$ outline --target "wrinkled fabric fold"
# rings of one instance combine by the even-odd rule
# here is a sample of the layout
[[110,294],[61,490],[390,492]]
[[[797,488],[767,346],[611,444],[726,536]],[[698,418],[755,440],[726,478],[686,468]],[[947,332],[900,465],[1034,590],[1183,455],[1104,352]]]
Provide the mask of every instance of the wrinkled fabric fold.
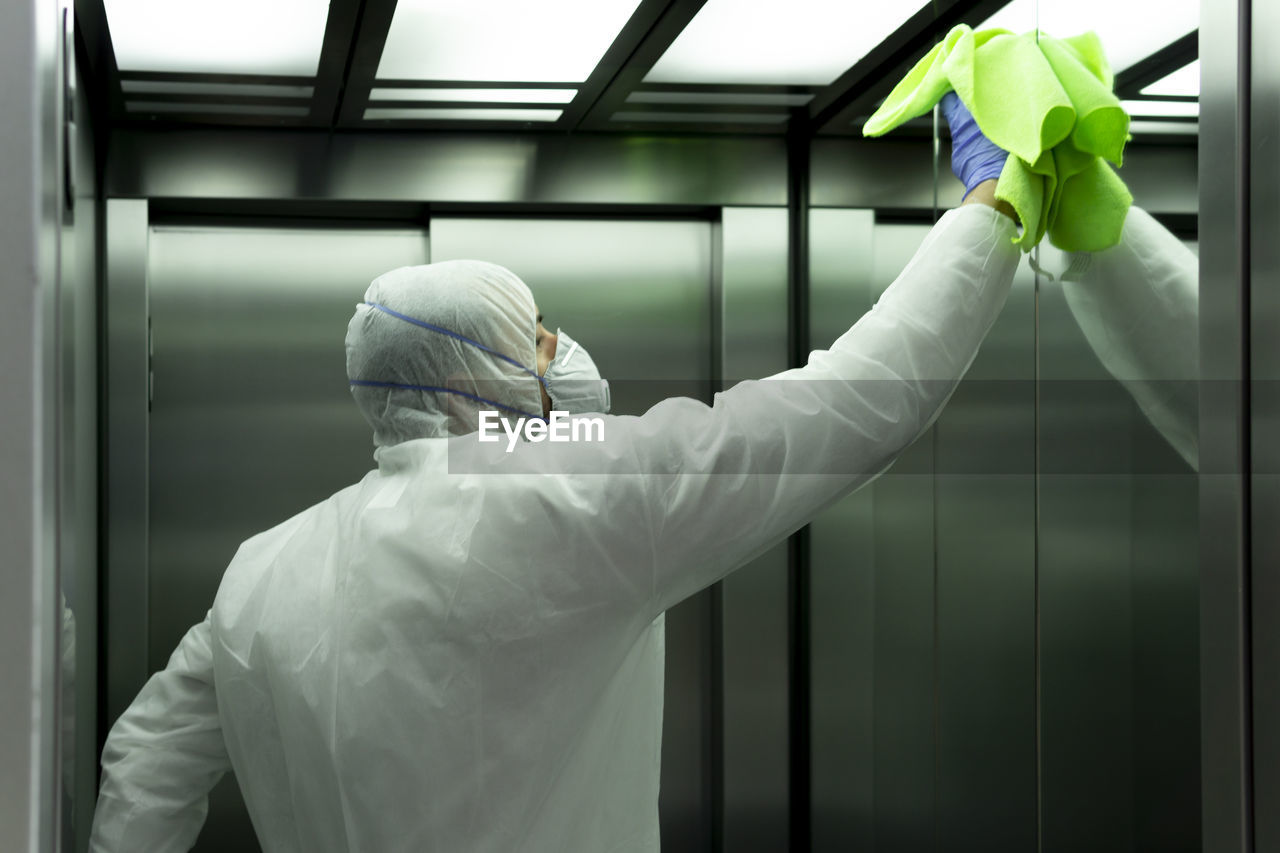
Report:
[[978,32],[959,24],[907,73],[864,126],[864,135],[877,137],[930,110],[949,91],[954,90],[971,112],[985,136],[1011,154],[997,184],[996,197],[1013,206],[1024,228],[1014,242],[1027,252],[1047,236],[1052,244],[1066,251],[1099,251],[1118,244],[1132,197],[1121,178],[1104,161],[1121,166],[1130,121],[1112,90],[1114,79],[1099,38],[1092,32],[1060,40],[1035,31],[1019,35],[998,28]]

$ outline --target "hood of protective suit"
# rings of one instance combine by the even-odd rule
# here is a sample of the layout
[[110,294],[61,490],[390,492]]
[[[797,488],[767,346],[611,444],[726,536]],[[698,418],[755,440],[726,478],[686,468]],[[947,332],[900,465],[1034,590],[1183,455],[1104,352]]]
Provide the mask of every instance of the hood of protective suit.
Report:
[[542,409],[535,348],[536,308],[530,289],[508,269],[486,262],[458,260],[396,269],[374,279],[350,322],[346,338],[347,371],[355,401],[374,430],[374,443],[381,448],[414,439],[466,434],[477,430],[480,410],[495,410],[509,417],[541,417]]

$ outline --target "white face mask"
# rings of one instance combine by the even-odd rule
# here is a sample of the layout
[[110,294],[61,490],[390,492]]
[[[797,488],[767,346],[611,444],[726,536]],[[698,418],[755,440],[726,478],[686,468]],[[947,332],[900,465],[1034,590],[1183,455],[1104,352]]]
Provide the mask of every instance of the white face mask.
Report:
[[561,330],[557,329],[558,340],[555,357],[548,365],[543,378],[551,403],[552,410],[567,412],[571,414],[608,413],[610,409],[610,391],[608,382],[602,378],[593,360],[586,350]]

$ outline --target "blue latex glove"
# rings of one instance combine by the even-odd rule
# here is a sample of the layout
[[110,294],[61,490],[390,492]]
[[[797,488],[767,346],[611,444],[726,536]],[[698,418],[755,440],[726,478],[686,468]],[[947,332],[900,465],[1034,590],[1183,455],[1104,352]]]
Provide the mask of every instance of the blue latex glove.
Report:
[[951,164],[953,172],[965,187],[965,197],[982,181],[999,177],[1009,153],[995,145],[983,134],[972,114],[955,93],[951,90],[940,100],[940,108],[948,123],[951,132],[952,148]]

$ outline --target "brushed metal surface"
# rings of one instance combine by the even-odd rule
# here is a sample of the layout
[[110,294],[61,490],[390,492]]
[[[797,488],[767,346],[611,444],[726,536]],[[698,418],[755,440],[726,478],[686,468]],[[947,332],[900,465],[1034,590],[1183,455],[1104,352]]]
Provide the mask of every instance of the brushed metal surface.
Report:
[[935,425],[936,585],[937,849],[961,851],[1033,850],[1036,840],[1035,564],[1035,280],[1025,262],[1018,268],[1009,297],[968,372]]
[[148,516],[148,326],[147,261],[148,217],[146,200],[110,199],[106,204],[106,310],[106,424],[105,497],[108,507],[105,535],[105,589],[103,639],[107,648],[104,721],[108,727],[126,708],[150,674],[147,650],[149,521]]
[[76,160],[75,214],[73,222],[64,221],[61,238],[61,278],[59,314],[59,450],[60,581],[65,607],[63,611],[59,712],[61,733],[62,851],[86,851],[97,786],[97,760],[99,541],[99,427],[98,216],[94,154],[94,130],[83,78],[74,93],[77,120],[70,140]]
[[[935,758],[936,750],[936,636],[934,618],[935,595],[936,529],[934,490],[935,437],[931,429],[906,450],[886,475],[872,486],[873,562],[873,591],[872,658],[874,674],[872,764],[874,815],[871,837],[875,849],[921,851],[933,849],[937,831]],[[923,225],[878,225],[874,237],[871,303],[897,277],[930,229]]]
[[1208,154],[1199,165],[1200,259],[1200,342],[1201,366],[1199,444],[1199,526],[1200,731],[1202,840],[1204,849],[1216,853],[1244,853],[1252,850],[1252,821],[1248,680],[1245,671],[1250,604],[1245,596],[1247,577],[1243,420],[1248,415],[1243,394],[1245,335],[1242,322],[1249,269],[1245,249],[1250,223],[1244,201],[1249,182],[1247,79],[1241,58],[1240,34],[1254,4],[1248,1],[1223,3],[1202,0],[1199,51],[1201,64],[1200,147]]
[[[934,838],[934,562],[933,447],[931,432],[913,445],[883,478],[827,510],[811,524],[812,762],[812,835],[814,850],[885,849],[910,851],[932,849]],[[902,269],[929,230],[923,225],[875,225],[872,212],[864,210],[814,210],[811,215],[811,326],[814,346],[825,346],[869,308]]]
[[1276,522],[1280,515],[1280,340],[1275,331],[1280,328],[1280,243],[1280,132],[1280,54],[1273,47],[1280,42],[1280,10],[1275,3],[1256,2],[1251,5],[1251,158],[1250,356],[1252,599],[1253,741],[1255,849],[1260,853],[1280,852],[1280,811],[1271,805],[1280,802],[1280,529]]
[[110,196],[264,199],[293,198],[400,201],[735,205],[783,205],[786,200],[786,160],[783,140],[766,138],[626,137],[499,134],[281,133],[240,130],[199,130],[156,133],[115,131],[107,179]]
[[[934,178],[930,138],[904,137],[869,140],[842,138],[820,138],[814,141],[812,160],[813,191],[812,202],[815,207],[904,209],[911,208],[927,211],[933,207]],[[1127,145],[1122,175],[1138,204],[1155,213],[1194,213],[1197,175],[1196,147],[1137,143]],[[940,142],[943,155],[938,175],[938,205],[944,210],[960,203],[964,188],[948,169],[949,143],[944,134]]]
[[[811,837],[814,851],[870,849],[874,819],[873,760],[874,630],[873,487],[856,492],[829,509],[810,524],[811,762]],[[867,210],[815,209],[810,213],[810,334],[813,347],[827,347],[871,307],[875,234],[874,212]]]
[[[787,546],[781,544],[721,582],[722,622],[721,636],[723,713],[721,718],[723,807],[722,850],[746,853],[769,853],[787,848],[790,813],[788,769],[789,730],[788,684]],[[725,208],[721,215],[721,372],[727,386],[740,379],[762,377],[787,369],[787,212],[785,208]]]
[[55,725],[57,628],[59,612],[56,567],[56,443],[48,438],[55,414],[56,319],[61,185],[57,179],[60,164],[56,18],[57,2],[8,4],[0,12],[0,106],[17,132],[5,132],[0,140],[5,172],[0,188],[0,210],[5,222],[0,248],[6,261],[6,275],[0,289],[0,352],[8,376],[0,391],[0,477],[4,484],[4,513],[0,520],[0,547],[5,555],[4,593],[0,600],[0,639],[7,651],[0,673],[7,687],[0,699],[0,717],[7,721],[0,736],[0,759],[7,771],[0,778],[0,847],[16,850],[52,849],[56,839],[57,792]]

